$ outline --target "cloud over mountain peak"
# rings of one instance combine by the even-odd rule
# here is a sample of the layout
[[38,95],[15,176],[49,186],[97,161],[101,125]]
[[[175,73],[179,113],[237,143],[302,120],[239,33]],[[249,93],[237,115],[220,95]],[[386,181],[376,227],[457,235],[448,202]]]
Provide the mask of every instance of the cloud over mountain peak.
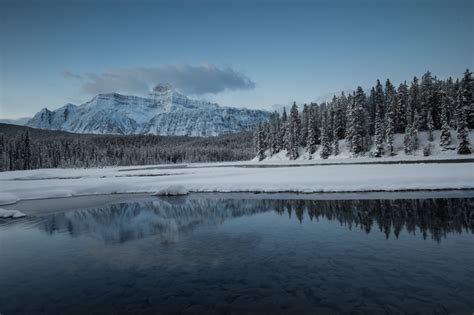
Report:
[[159,67],[143,67],[116,69],[100,73],[90,73],[83,75],[77,74],[70,71],[63,72],[63,76],[79,81],[81,85],[81,91],[86,94],[93,95],[101,93],[118,92],[122,93],[143,95],[148,93],[153,87],[162,82],[166,82],[186,94],[199,95],[210,93],[215,94],[227,91],[255,89],[255,83],[246,75],[229,67],[221,68],[211,64],[204,64],[196,66],[185,64],[176,64],[174,65],[163,65]]

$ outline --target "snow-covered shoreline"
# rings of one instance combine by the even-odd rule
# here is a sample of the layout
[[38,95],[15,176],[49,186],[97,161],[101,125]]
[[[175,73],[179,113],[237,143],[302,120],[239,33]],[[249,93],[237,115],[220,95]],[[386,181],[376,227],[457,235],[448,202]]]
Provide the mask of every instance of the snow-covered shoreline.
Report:
[[[12,204],[20,200],[24,200],[79,196],[130,193],[154,193],[177,184],[190,192],[249,192],[272,193],[282,192],[305,193],[332,192],[406,191],[474,189],[474,162],[470,161],[447,163],[426,162],[420,159],[420,163],[404,164],[372,164],[368,161],[364,164],[349,164],[357,161],[350,159],[349,163],[307,165],[309,161],[291,161],[292,165],[248,162],[224,163],[208,163],[192,164],[170,167],[165,165],[84,169],[43,169],[0,173],[0,204]],[[369,159],[375,163],[380,160]]]
[[13,219],[25,217],[25,215],[23,212],[16,210],[10,209],[6,209],[0,208],[0,218],[13,218]]

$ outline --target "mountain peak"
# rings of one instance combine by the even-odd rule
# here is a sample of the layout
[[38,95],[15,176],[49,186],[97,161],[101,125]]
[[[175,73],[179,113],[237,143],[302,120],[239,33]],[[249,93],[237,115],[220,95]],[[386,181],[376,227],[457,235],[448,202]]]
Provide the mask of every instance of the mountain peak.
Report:
[[171,84],[167,83],[161,83],[157,85],[153,88],[153,93],[155,93],[162,94],[171,92],[175,91],[174,87]]
[[100,93],[96,95],[93,99],[97,99],[95,98],[102,99],[118,99],[126,97],[129,97],[118,93],[112,92],[110,93]]

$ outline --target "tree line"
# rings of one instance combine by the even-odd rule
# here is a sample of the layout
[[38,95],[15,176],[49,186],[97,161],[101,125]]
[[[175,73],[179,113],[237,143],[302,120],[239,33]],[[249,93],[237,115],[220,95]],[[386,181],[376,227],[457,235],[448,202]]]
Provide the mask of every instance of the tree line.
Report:
[[[425,239],[430,238],[439,242],[449,234],[474,233],[474,208],[470,205],[474,199],[456,198],[444,199],[350,200],[298,200],[284,199],[280,200],[250,199],[191,199],[179,205],[160,200],[149,202],[138,202],[114,204],[104,207],[84,209],[74,213],[62,212],[43,218],[40,227],[50,234],[58,232],[67,232],[71,235],[78,236],[84,233],[100,233],[99,237],[104,237],[102,225],[121,227],[124,221],[128,222],[143,211],[147,211],[149,219],[138,224],[129,226],[129,230],[136,227],[136,231],[130,230],[125,235],[107,234],[107,242],[124,242],[142,237],[144,231],[169,238],[170,232],[177,233],[182,229],[187,230],[195,228],[200,224],[217,225],[232,219],[273,211],[282,216],[286,216],[291,220],[302,222],[306,220],[317,221],[324,219],[337,222],[350,230],[358,228],[368,234],[375,230],[383,232],[386,238],[399,236],[404,231],[409,234],[420,235]],[[168,224],[177,225],[178,229],[170,229]],[[163,215],[172,220],[161,220]]]
[[0,170],[23,170],[43,168],[94,167],[125,165],[144,165],[168,163],[197,162],[213,162],[251,159],[254,155],[252,147],[252,133],[250,132],[208,138],[176,136],[136,135],[131,136],[101,135],[73,134],[55,131],[47,131],[30,128],[0,124]]
[[[394,147],[394,134],[404,134],[404,151],[409,155],[418,149],[418,131],[428,131],[428,141],[434,141],[433,130],[441,130],[439,139],[440,145],[444,150],[456,150],[460,154],[470,154],[469,129],[474,127],[473,82],[470,71],[466,70],[462,79],[454,81],[451,77],[445,80],[438,79],[428,71],[422,76],[421,81],[415,76],[411,83],[403,82],[396,88],[388,78],[383,85],[378,79],[368,96],[360,85],[354,92],[347,95],[334,96],[331,102],[304,104],[301,113],[294,102],[288,115],[285,108],[281,115],[277,112],[272,113],[268,122],[258,126],[254,134],[254,145],[258,160],[285,150],[290,159],[297,159],[303,149],[313,155],[320,147],[320,156],[324,159],[340,153],[339,141],[345,139],[350,152],[355,156],[363,155],[371,150],[370,154],[376,157],[395,154]],[[452,147],[452,129],[455,129],[459,144],[457,148]]]
[[411,234],[421,234],[425,240],[431,235],[432,239],[438,241],[446,237],[448,233],[474,233],[474,213],[470,204],[473,199],[451,198],[449,199],[414,199],[374,200],[278,200],[270,201],[278,214],[282,215],[286,214],[290,219],[294,217],[301,223],[306,218],[318,221],[323,218],[333,221],[337,221],[342,225],[351,229],[355,227],[369,233],[375,228],[384,233],[387,240],[392,233],[397,239],[403,230]]

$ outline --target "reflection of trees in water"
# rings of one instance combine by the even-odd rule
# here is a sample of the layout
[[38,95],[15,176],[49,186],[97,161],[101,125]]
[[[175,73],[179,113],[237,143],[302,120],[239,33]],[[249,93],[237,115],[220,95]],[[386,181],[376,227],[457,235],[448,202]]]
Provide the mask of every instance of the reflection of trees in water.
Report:
[[281,215],[286,214],[291,220],[295,219],[302,221],[307,215],[310,220],[322,218],[338,221],[351,230],[354,225],[369,233],[375,225],[388,237],[392,232],[397,238],[404,227],[410,233],[420,231],[425,239],[429,235],[438,241],[448,233],[467,231],[474,233],[474,220],[473,199],[353,200],[306,200],[206,199],[182,200],[176,203],[158,199],[152,202],[137,203],[139,202],[117,204],[98,208],[92,208],[52,215],[41,220],[40,227],[50,234],[57,232],[68,233],[72,236],[87,234],[97,237],[107,243],[120,243],[153,235],[157,235],[162,243],[172,243],[178,240],[179,233],[184,233],[202,225],[218,225],[227,220],[274,210]]
[[470,199],[422,199],[378,200],[283,200],[274,202],[275,211],[281,214],[287,213],[290,218],[294,215],[299,221],[303,220],[306,213],[311,220],[322,217],[331,220],[336,220],[351,229],[354,225],[369,233],[375,224],[388,238],[392,232],[397,238],[404,227],[410,233],[415,234],[418,229],[426,240],[428,235],[438,241],[448,233],[468,231],[474,234],[474,199]]

